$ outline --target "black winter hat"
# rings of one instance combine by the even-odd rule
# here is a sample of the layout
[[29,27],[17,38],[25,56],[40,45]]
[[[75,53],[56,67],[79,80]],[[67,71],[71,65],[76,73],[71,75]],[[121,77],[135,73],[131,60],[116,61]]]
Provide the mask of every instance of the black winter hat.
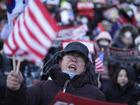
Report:
[[76,52],[77,52],[81,54],[85,57],[86,60],[89,60],[88,56],[89,52],[88,48],[83,44],[80,42],[72,42],[70,43],[65,47],[63,51],[65,52],[63,53]]

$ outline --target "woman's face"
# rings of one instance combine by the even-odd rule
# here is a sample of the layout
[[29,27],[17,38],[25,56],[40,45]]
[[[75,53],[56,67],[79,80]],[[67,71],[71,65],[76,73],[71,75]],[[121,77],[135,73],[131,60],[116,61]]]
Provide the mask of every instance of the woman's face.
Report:
[[128,83],[128,79],[126,71],[123,69],[119,72],[117,79],[117,83],[122,87],[124,86]]

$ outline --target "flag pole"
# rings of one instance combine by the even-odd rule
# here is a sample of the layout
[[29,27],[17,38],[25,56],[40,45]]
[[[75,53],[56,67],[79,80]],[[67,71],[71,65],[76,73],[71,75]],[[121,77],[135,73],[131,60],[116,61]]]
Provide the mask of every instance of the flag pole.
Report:
[[16,60],[14,55],[12,58],[13,70],[14,71],[16,71]]
[[101,79],[101,74],[99,72],[98,75],[97,80],[98,84],[98,88],[101,88],[102,82],[101,84],[100,77]]
[[18,61],[16,69],[16,73],[18,74],[19,72],[21,61],[21,59],[18,59]]
[[[101,72],[99,72],[98,75],[98,80],[97,78],[98,84],[98,88],[102,88],[101,87],[102,84],[100,78],[101,80]],[[105,49],[103,48],[101,48],[101,52],[103,53]]]

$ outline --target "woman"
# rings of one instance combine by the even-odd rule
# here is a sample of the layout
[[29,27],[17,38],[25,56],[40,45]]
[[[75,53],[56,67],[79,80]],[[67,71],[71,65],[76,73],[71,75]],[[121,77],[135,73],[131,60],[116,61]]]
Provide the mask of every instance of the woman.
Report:
[[138,34],[137,28],[134,26],[130,24],[125,24],[127,25],[123,25],[121,29],[116,33],[116,35],[114,39],[114,44],[113,42],[112,47],[114,47],[124,49],[130,49],[135,48],[134,41],[135,38]]
[[[131,76],[133,76],[133,69],[130,68],[132,67],[126,66],[120,66],[115,72],[112,79],[112,83],[111,85],[105,93],[106,95],[106,100],[110,102],[123,103],[128,103],[130,105],[137,105],[137,104],[136,100],[133,100],[139,97],[140,93],[140,87],[136,86],[133,79],[135,78]],[[137,101],[140,100],[140,99],[137,99]]]

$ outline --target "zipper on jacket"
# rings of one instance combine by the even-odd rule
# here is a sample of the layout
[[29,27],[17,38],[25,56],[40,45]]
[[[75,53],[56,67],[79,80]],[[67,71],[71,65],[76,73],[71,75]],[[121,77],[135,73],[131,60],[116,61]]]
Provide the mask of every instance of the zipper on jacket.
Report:
[[69,80],[67,80],[64,85],[63,89],[63,93],[65,93],[69,82],[71,81]]

